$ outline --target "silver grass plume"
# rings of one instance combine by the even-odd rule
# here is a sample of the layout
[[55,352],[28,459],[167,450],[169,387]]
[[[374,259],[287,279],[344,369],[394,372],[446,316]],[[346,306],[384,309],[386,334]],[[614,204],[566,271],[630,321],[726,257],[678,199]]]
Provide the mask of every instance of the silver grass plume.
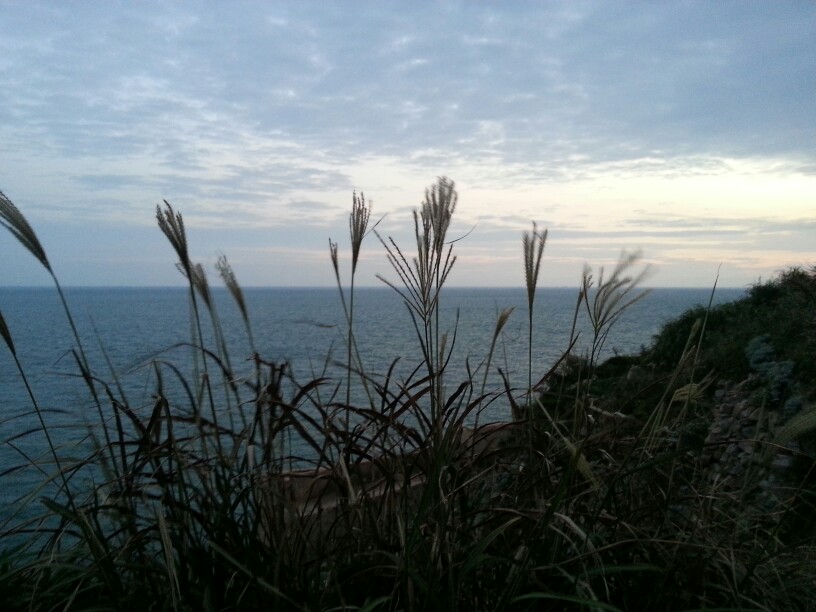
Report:
[[0,224],[7,228],[40,263],[45,267],[47,271],[53,275],[53,272],[44,249],[34,231],[17,207],[0,190]]
[[219,256],[215,266],[222,280],[236,303],[245,322],[249,321],[248,312],[242,289],[239,284],[232,268],[228,262],[227,257],[223,254]]
[[534,221],[532,232],[524,232],[523,239],[523,250],[524,256],[525,278],[528,300],[528,307],[531,313],[533,307],[538,277],[539,277],[540,265],[548,234],[548,230],[537,231],[537,226]]
[[170,203],[164,200],[165,208],[163,211],[158,204],[156,208],[156,214],[159,227],[165,235],[178,255],[180,269],[185,276],[192,280],[191,267],[187,242],[182,215],[174,211]]
[[[352,211],[349,217],[349,223],[352,253],[352,277],[356,271],[357,264],[363,239],[366,234],[371,211],[370,204],[367,208],[364,195],[361,191],[359,198],[355,192],[353,195],[353,202]],[[336,251],[332,257],[336,259]]]

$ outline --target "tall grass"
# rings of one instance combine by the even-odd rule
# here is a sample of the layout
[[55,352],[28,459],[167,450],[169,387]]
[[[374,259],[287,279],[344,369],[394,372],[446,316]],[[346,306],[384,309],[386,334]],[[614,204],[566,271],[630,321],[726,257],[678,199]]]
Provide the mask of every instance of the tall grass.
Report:
[[449,337],[439,326],[439,308],[442,289],[456,261],[452,243],[446,241],[449,227],[458,200],[453,181],[442,176],[426,193],[420,209],[413,212],[416,254],[410,262],[392,238],[380,240],[386,251],[388,259],[399,279],[397,284],[382,277],[378,277],[398,293],[403,300],[412,319],[422,353],[429,383],[430,398],[429,431],[433,440],[437,443],[442,435],[444,400],[443,383],[444,365],[453,348],[454,336],[448,347]]
[[[522,235],[528,306],[528,346],[512,349],[527,354],[527,380],[515,387],[504,371],[501,389],[487,384],[495,350],[513,310],[501,310],[479,373],[454,381],[446,368],[456,348],[456,325],[444,330],[439,313],[443,289],[457,259],[449,230],[458,200],[454,182],[442,177],[430,187],[414,217],[414,245],[409,249],[379,235],[397,280],[384,280],[404,301],[422,357],[404,378],[397,379],[395,361],[374,373],[363,366],[354,316],[355,275],[371,212],[362,195],[353,197],[350,219],[351,271],[348,290],[341,281],[338,245],[330,240],[330,253],[345,320],[345,371],[340,381],[322,373],[309,380],[296,379],[287,363],[267,360],[257,352],[248,306],[233,270],[222,256],[216,267],[245,326],[251,355],[231,356],[203,266],[191,260],[183,217],[168,203],[156,210],[159,227],[170,243],[188,287],[190,341],[149,361],[150,402],[132,402],[114,372],[107,381],[85,356],[65,297],[35,232],[7,197],[0,197],[0,221],[52,276],[76,340],[75,360],[99,413],[92,445],[66,452],[51,439],[52,425],[28,386],[38,427],[13,441],[19,447],[36,435],[45,435],[54,469],[32,458],[27,463],[59,486],[45,490],[39,519],[4,523],[0,537],[0,602],[4,609],[390,609],[394,610],[763,608],[803,609],[810,603],[815,554],[810,527],[793,532],[778,508],[763,513],[748,487],[736,492],[708,479],[699,460],[702,442],[688,442],[687,425],[702,417],[709,395],[687,391],[683,419],[666,419],[666,408],[695,364],[706,339],[694,334],[668,364],[648,370],[641,385],[617,376],[612,387],[598,356],[621,313],[642,297],[636,255],[624,254],[610,276],[586,272],[579,286],[575,320],[584,313],[592,333],[585,357],[575,356],[577,328],[556,365],[533,362],[533,306],[547,230]],[[779,432],[779,445],[813,430],[809,411]],[[11,330],[0,313],[0,334],[28,387]],[[478,416],[487,405],[504,407],[508,422],[479,425]],[[805,500],[811,485],[803,478],[796,496]]]
[[[330,254],[336,280],[347,327],[346,345],[347,349],[346,368],[347,372],[346,391],[346,405],[349,406],[351,402],[352,375],[355,370],[361,374],[360,379],[364,387],[368,392],[368,384],[363,372],[363,366],[355,343],[353,327],[356,271],[363,240],[369,231],[370,205],[367,205],[363,193],[358,197],[355,191],[352,198],[352,210],[349,216],[349,229],[351,252],[351,262],[350,283],[347,298],[342,284],[339,265],[338,244],[329,240]],[[347,411],[345,426],[348,430],[349,424]]]

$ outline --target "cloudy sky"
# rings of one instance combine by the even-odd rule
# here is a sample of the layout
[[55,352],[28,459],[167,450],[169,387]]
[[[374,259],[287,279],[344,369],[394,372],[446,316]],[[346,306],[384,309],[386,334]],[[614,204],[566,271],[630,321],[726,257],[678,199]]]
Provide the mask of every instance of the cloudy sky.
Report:
[[[550,231],[540,282],[552,286],[578,285],[582,264],[611,265],[623,249],[641,249],[654,268],[653,286],[711,286],[721,264],[721,285],[743,287],[790,265],[816,265],[816,1],[556,2],[20,2],[0,0],[0,188],[27,216],[37,230],[64,285],[180,285],[171,248],[155,228],[155,206],[165,199],[183,213],[194,257],[209,267],[224,252],[244,285],[327,285],[333,282],[327,243],[331,236],[348,252],[348,215],[354,190],[363,191],[380,223],[378,231],[411,248],[410,214],[438,175],[455,179],[460,198],[452,238],[471,232],[454,246],[460,256],[450,282],[459,285],[522,285],[521,234],[535,221]],[[0,234],[0,285],[43,285],[48,279],[8,233]],[[365,240],[359,283],[377,285],[377,274],[390,275],[382,247],[373,234]]]

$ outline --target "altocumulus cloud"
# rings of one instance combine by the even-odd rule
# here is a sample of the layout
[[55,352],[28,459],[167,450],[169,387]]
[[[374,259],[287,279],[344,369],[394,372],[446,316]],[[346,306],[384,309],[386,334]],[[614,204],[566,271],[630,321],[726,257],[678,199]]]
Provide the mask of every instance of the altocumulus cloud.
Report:
[[[620,246],[643,247],[653,262],[684,274],[653,279],[656,284],[707,284],[711,278],[693,276],[700,259],[739,263],[724,282],[739,285],[774,268],[813,261],[813,194],[816,180],[812,127],[816,122],[816,4],[765,2],[616,3],[568,0],[491,4],[390,2],[354,5],[335,3],[171,3],[105,4],[3,3],[0,11],[0,187],[38,223],[57,223],[66,283],[178,282],[156,270],[151,253],[122,280],[103,265],[118,258],[100,251],[92,261],[70,246],[73,239],[87,248],[95,231],[148,232],[154,205],[166,198],[184,212],[191,228],[207,231],[203,255],[237,248],[251,269],[249,283],[330,284],[330,271],[321,263],[327,235],[343,236],[352,189],[362,190],[375,201],[375,216],[387,214],[382,230],[396,233],[435,176],[450,174],[460,185],[461,228],[472,251],[460,264],[476,266],[486,284],[514,284],[519,233],[534,219],[553,229],[547,255],[560,270],[548,282],[565,285],[578,275],[582,258],[615,260]],[[274,261],[252,264],[251,253],[286,248],[288,267],[299,253],[303,263],[297,278],[281,274]],[[14,246],[3,240],[0,255],[11,256]],[[0,283],[26,282],[15,276]]]

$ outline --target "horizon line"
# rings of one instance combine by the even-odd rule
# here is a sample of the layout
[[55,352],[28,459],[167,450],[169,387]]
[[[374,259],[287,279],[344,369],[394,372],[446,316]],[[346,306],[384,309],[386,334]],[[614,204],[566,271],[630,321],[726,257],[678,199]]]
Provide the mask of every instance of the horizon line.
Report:
[[[141,285],[62,285],[62,289],[125,289],[129,290],[148,289],[190,289],[188,284]],[[647,290],[657,290],[666,289],[677,290],[681,289],[712,290],[722,289],[737,290],[746,290],[757,285],[753,283],[745,286],[725,285],[712,286],[708,285],[682,286],[640,286],[636,289]],[[305,289],[313,290],[317,289],[337,291],[338,287],[334,285],[241,285],[241,290],[262,289],[279,289],[286,290]],[[444,287],[443,289],[454,289],[471,290],[476,289],[499,290],[516,290],[527,291],[523,285],[453,285]],[[55,287],[51,284],[43,284],[39,285],[0,285],[0,289],[49,289]],[[581,289],[579,286],[568,285],[538,286],[537,290],[554,289],[565,290]],[[384,284],[382,285],[355,285],[355,290],[366,290],[375,289],[392,290],[394,289]],[[225,285],[211,285],[210,290],[227,290]],[[344,285],[343,290],[350,289]]]

